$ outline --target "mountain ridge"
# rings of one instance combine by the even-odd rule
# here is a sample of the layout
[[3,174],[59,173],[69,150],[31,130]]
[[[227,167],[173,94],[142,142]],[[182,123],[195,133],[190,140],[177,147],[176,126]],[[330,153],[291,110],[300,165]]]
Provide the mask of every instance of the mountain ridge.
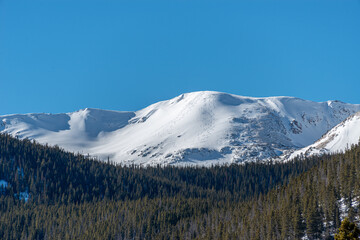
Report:
[[205,165],[238,163],[246,161],[261,161],[276,158],[284,153],[294,151],[310,145],[328,131],[351,115],[360,110],[360,105],[344,103],[338,100],[319,103],[287,96],[257,98],[210,91],[201,91],[182,94],[172,99],[158,102],[140,110],[132,112],[127,112],[86,108],[71,113],[49,114],[16,114],[0,116],[0,130],[20,138],[28,138],[52,145],[57,145],[71,151],[96,156],[104,160],[109,158],[113,161],[124,164],[154,165],[158,164],[189,165]]
[[310,145],[300,149],[284,155],[279,159],[286,160],[290,160],[298,156],[302,156],[309,157],[309,156],[343,152],[348,149],[353,145],[359,144],[360,138],[360,112],[356,112],[356,113],[350,116],[343,121],[327,132],[319,139]]

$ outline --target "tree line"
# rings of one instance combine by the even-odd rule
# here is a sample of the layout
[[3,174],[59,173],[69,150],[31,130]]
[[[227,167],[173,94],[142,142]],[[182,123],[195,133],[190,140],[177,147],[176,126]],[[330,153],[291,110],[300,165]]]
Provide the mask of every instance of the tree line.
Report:
[[[344,153],[296,160],[286,163],[250,163],[242,165],[216,166],[210,168],[172,167],[154,167],[122,166],[67,152],[60,148],[41,145],[31,140],[20,140],[4,134],[0,138],[0,179],[8,183],[7,187],[0,188],[0,239],[7,239],[300,239],[304,237],[311,239],[332,239],[345,216],[358,225],[359,213],[358,209],[360,185],[360,146],[353,146]],[[25,192],[30,197],[26,200],[19,198],[20,194]]]

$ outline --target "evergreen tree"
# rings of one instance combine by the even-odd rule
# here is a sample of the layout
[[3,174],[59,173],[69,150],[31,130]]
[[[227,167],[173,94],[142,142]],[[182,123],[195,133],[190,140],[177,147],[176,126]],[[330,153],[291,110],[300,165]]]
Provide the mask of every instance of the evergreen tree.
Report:
[[335,234],[335,240],[354,240],[359,239],[360,234],[360,230],[356,225],[355,223],[351,222],[350,222],[348,218],[345,218],[342,222],[337,234]]

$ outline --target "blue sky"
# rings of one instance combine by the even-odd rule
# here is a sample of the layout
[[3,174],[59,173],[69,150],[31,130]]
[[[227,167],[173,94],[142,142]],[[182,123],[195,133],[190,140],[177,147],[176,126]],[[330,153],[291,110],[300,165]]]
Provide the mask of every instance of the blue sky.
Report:
[[171,98],[185,92],[211,90],[256,97],[285,95],[298,97],[315,101],[338,100],[360,104],[360,0],[326,0],[265,0],[238,1],[186,0],[143,1],[133,0],[124,1],[118,0],[0,0],[0,114],[36,112],[68,112],[87,107],[118,110],[137,110],[155,102]]

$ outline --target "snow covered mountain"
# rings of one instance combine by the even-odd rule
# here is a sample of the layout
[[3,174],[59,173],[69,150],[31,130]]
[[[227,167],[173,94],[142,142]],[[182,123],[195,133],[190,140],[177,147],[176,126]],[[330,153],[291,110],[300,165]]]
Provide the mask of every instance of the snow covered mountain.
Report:
[[156,103],[136,112],[123,112],[94,109],[86,109],[71,113],[63,114],[38,114],[8,115],[0,117],[0,131],[9,133],[18,137],[35,139],[41,143],[56,144],[68,150],[99,157],[126,164],[151,164],[204,165],[263,160],[277,157],[285,152],[299,149],[311,144],[332,128],[354,113],[360,111],[360,105],[349,104],[337,101],[330,101],[319,103],[291,97],[279,97],[257,98],[239,96],[217,92],[204,91],[184,94],[169,100]]
[[349,148],[354,144],[358,144],[360,139],[360,111],[349,117],[345,120],[333,128],[324,135],[316,142],[308,146],[298,150],[292,152],[280,157],[283,159],[292,159],[300,155],[307,156],[316,155],[320,155],[326,153],[331,153],[342,152]]

